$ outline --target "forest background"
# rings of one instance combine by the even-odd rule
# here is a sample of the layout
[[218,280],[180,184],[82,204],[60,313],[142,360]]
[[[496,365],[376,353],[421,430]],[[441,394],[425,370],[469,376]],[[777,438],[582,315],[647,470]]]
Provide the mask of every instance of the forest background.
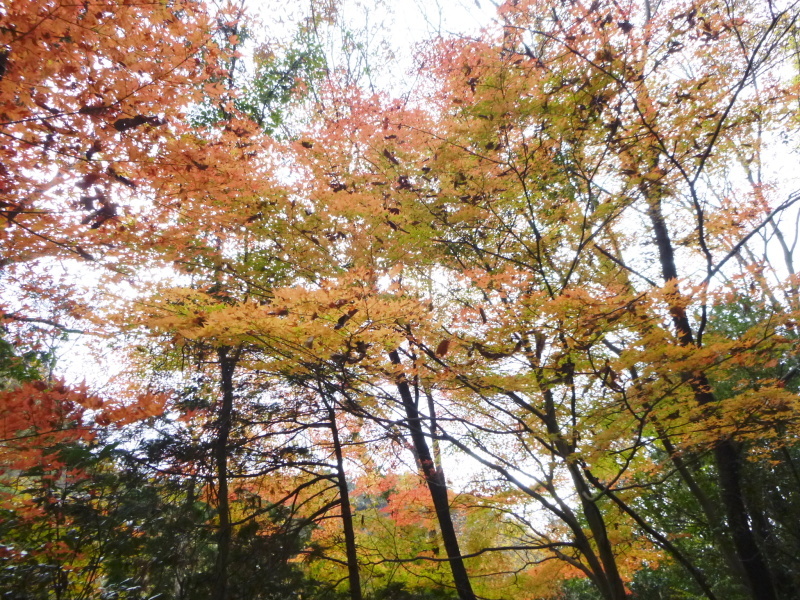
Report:
[[385,599],[624,598],[791,599],[800,585],[800,475],[798,437],[798,134],[800,102],[799,3],[789,0],[517,0],[450,13],[484,26],[450,33],[432,17],[426,38],[406,48],[405,12],[386,5],[313,0],[294,14],[262,10],[260,21],[242,3],[8,0],[0,4],[0,237],[0,315],[0,593],[4,599]]

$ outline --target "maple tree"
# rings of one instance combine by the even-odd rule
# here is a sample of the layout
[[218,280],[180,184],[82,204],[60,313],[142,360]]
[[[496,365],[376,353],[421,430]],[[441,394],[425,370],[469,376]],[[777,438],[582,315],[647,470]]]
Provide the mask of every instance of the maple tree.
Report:
[[[707,260],[706,282],[701,281],[700,332],[706,327],[705,308],[729,292],[707,288],[718,272],[769,212],[754,212],[732,244],[728,230],[708,249],[716,206],[699,203],[701,174],[730,159],[723,142],[752,135],[749,103],[772,104],[791,88],[776,88],[771,98],[747,99],[739,117],[729,91],[710,82],[709,72],[725,73],[714,60],[730,53],[706,54],[705,44],[737,43],[733,32],[745,25],[732,20],[717,31],[688,11],[660,15],[664,21],[681,20],[687,28],[662,44],[663,59],[648,59],[665,71],[679,60],[713,62],[694,83],[679,80],[660,90],[657,67],[643,75],[648,58],[616,59],[615,54],[637,40],[630,13],[614,15],[596,8],[556,14],[552,32],[536,32],[543,51],[533,52],[523,34],[533,31],[509,20],[503,44],[519,36],[516,49],[482,56],[473,45],[451,45],[452,59],[436,55],[451,110],[442,106],[436,125],[429,117],[351,98],[350,119],[337,120],[322,141],[302,143],[311,159],[318,225],[315,232],[305,222],[301,230],[314,244],[335,254],[335,265],[364,265],[368,281],[385,271],[397,281],[396,295],[416,295],[382,261],[394,260],[411,270],[435,263],[452,274],[450,292],[463,307],[461,329],[430,330],[431,342],[419,341],[426,325],[422,310],[411,306],[393,320],[379,315],[377,305],[363,318],[356,307],[334,313],[332,329],[360,335],[383,319],[389,337],[379,344],[373,335],[345,341],[346,352],[340,350],[341,333],[329,342],[322,310],[347,305],[347,299],[315,304],[308,289],[298,297],[273,298],[267,314],[276,324],[242,315],[239,335],[267,335],[291,347],[281,354],[298,365],[297,349],[315,347],[316,358],[385,378],[387,356],[398,367],[397,347],[405,339],[428,359],[429,377],[453,377],[449,401],[474,407],[485,401],[512,421],[506,422],[482,411],[483,424],[472,414],[460,432],[433,433],[468,453],[551,510],[566,523],[572,541],[540,539],[532,548],[548,549],[590,577],[606,597],[624,597],[626,559],[619,549],[633,540],[612,539],[608,531],[630,518],[653,542],[686,566],[707,595],[714,596],[708,583],[674,543],[641,519],[634,509],[632,493],[614,489],[635,469],[646,469],[653,436],[663,445],[689,488],[696,489],[676,446],[714,448],[734,551],[752,582],[766,577],[766,562],[759,555],[735,475],[738,452],[720,424],[712,428],[713,437],[695,439],[692,425],[711,401],[707,359],[736,349],[697,351],[686,307],[677,299],[674,247],[668,237],[662,206],[667,186],[694,199],[699,254]],[[689,114],[713,115],[716,104],[732,103],[717,116],[732,125],[715,133],[705,148],[697,143],[696,121],[683,122],[681,111],[652,113],[642,80],[668,105],[685,103],[681,90],[690,85],[720,89]],[[616,228],[634,202],[643,202],[661,269],[631,264],[626,255],[642,241],[624,238]],[[529,435],[544,450],[555,458],[554,468],[535,477],[543,491],[522,484],[513,471],[533,475],[504,457],[506,439],[527,447]],[[792,28],[794,13],[777,14],[755,46],[773,46]],[[792,341],[756,342],[750,360],[787,351]],[[745,50],[739,80],[745,85],[762,58]],[[642,174],[640,151],[671,160],[673,169],[652,166]],[[497,370],[498,361],[511,361],[524,354],[532,370],[527,376],[509,366]],[[670,314],[678,335],[643,315],[649,310]],[[507,432],[491,443],[475,438],[480,425]],[[580,504],[577,514],[562,486],[570,480]],[[395,379],[405,407],[415,406],[401,379]],[[669,149],[661,131],[692,147]],[[590,33],[571,41],[563,31],[583,26]],[[774,392],[790,403],[794,395],[777,381]],[[544,409],[525,399],[531,393],[544,395]],[[617,432],[632,429],[639,435],[624,443]],[[353,166],[353,153],[375,155]],[[540,435],[528,420],[535,416],[546,433]],[[544,313],[558,326],[543,327],[539,320]],[[286,339],[286,317],[298,331]],[[414,436],[414,410],[404,417]],[[509,10],[509,16],[523,20],[529,12]],[[340,239],[348,239],[347,249],[333,247]],[[693,415],[673,415],[677,405]],[[615,117],[610,123],[600,118],[606,110]],[[456,546],[449,550],[455,565],[459,554]],[[557,46],[548,64],[547,46]],[[365,293],[381,297],[376,285]],[[654,370],[638,375],[642,364]],[[633,275],[655,288],[650,292]],[[665,288],[651,283],[660,276]],[[625,368],[632,374],[623,386]]]
[[[767,14],[744,3],[724,12],[718,4],[664,7],[656,15],[594,2],[591,6],[505,5],[503,38],[497,42],[445,42],[424,58],[443,82],[440,96],[424,98],[432,115],[368,101],[351,105],[351,115],[333,123],[310,168],[320,180],[314,192],[323,210],[350,219],[352,244],[372,245],[352,254],[352,261],[392,276],[399,294],[419,295],[412,283],[402,287],[400,274],[411,280],[436,264],[452,298],[463,307],[457,320],[438,329],[407,329],[408,342],[428,359],[430,377],[450,379],[451,401],[473,407],[461,430],[437,434],[545,505],[567,525],[573,540],[539,542],[592,578],[605,597],[625,597],[623,540],[610,538],[619,519],[630,520],[656,544],[688,569],[708,597],[714,593],[700,571],[669,539],[640,518],[626,483],[629,472],[647,469],[649,448],[661,444],[712,523],[728,523],[718,543],[729,553],[755,598],[790,594],[789,572],[770,573],[769,525],[745,499],[740,469],[750,435],[772,436],[768,418],[760,428],[746,415],[778,409],[781,423],[791,424],[795,394],[785,385],[794,373],[785,360],[777,378],[759,378],[755,396],[746,382],[732,399],[713,386],[728,379],[729,360],[775,365],[791,353],[793,298],[777,299],[743,249],[749,240],[796,201],[796,193],[771,204],[765,197],[767,182],[750,177],[749,183],[715,195],[713,180],[759,160],[770,129],[789,126],[796,84],[776,77],[782,49],[789,53],[797,15],[793,3]],[[744,284],[764,288],[766,317],[739,339],[714,339],[708,324],[712,307],[744,294]],[[685,466],[685,455],[703,449],[713,454],[723,514],[717,512]],[[536,476],[509,457],[505,439],[524,448],[533,462],[542,451],[552,455],[555,467]],[[678,253],[699,265],[681,276],[676,266]],[[565,481],[574,486],[579,512],[564,493]],[[645,263],[636,254],[650,243],[655,259]],[[482,430],[505,431],[508,437],[486,438]],[[727,264],[738,255],[743,268],[738,273]],[[682,237],[680,249],[672,240],[670,229]],[[643,237],[625,235],[635,224]],[[533,476],[541,490],[521,482]],[[766,530],[755,532],[752,522],[762,522]],[[775,409],[760,404],[771,395]],[[735,148],[753,149],[745,158]],[[578,557],[558,549],[573,547]],[[620,432],[637,433],[626,441]]]
[[[275,563],[287,574],[286,595],[515,597],[592,594],[608,600],[644,596],[664,579],[687,594],[709,598],[790,599],[797,585],[797,279],[791,225],[799,195],[790,177],[768,168],[797,149],[797,3],[699,0],[693,2],[513,1],[499,6],[497,27],[475,38],[440,37],[417,54],[419,83],[413,95],[395,100],[349,70],[323,69],[314,18],[273,72],[268,61],[256,65],[257,79],[236,79],[246,30],[237,7],[210,16],[200,4],[17,5],[3,17],[3,91],[16,112],[3,117],[7,277],[66,254],[106,263],[115,277],[169,264],[170,279],[125,303],[100,288],[114,309],[89,311],[70,296],[71,288],[30,291],[91,327],[117,327],[119,350],[131,357],[102,404],[88,389],[75,390],[12,367],[18,382],[1,397],[8,406],[34,406],[29,419],[70,424],[36,436],[16,407],[4,411],[9,465],[24,445],[32,462],[59,467],[55,444],[97,449],[81,418],[120,433],[149,431],[128,458],[169,476],[179,491],[174,514],[192,514],[194,564],[162,575],[179,583],[174,594],[204,594],[214,599],[257,596],[240,562],[252,551],[254,570]],[[293,131],[274,129],[295,93],[288,79],[320,77]],[[6,320],[65,329],[62,320],[3,307]],[[87,590],[120,581],[112,564],[94,566]],[[122,36],[139,19],[159,34]],[[75,471],[75,489],[91,489],[91,477]],[[51,66],[41,49],[65,48]],[[168,89],[177,104],[158,106]]]
[[[52,274],[53,258],[74,257],[108,266],[111,273],[124,276],[133,272],[122,256],[134,250],[138,255],[170,238],[164,225],[191,211],[192,202],[226,188],[234,176],[248,130],[231,119],[228,128],[219,127],[205,140],[187,118],[194,105],[207,98],[225,99],[217,79],[224,71],[216,34],[232,28],[241,16],[235,7],[222,7],[212,13],[201,3],[46,2],[14,2],[4,8],[0,28],[2,42],[3,150],[3,269],[4,285],[3,320],[19,325],[70,331],[65,320],[91,316],[90,309],[76,298],[77,287],[69,283],[58,290]],[[61,483],[58,450],[65,443],[89,443],[94,434],[66,417],[69,407],[86,398],[59,384],[40,380],[4,390],[4,464],[10,474],[29,471],[35,462],[46,466],[41,481]],[[134,394],[131,401],[100,410],[99,401],[90,401],[96,426],[120,426],[161,411],[161,406]],[[55,580],[51,591],[57,598],[91,593],[102,580],[95,559],[87,559],[93,573],[80,593],[65,580]],[[82,553],[55,539],[51,560],[66,561],[61,574],[84,571]],[[43,518],[32,503],[30,519],[46,529],[59,530]],[[15,327],[14,341],[37,345],[36,337],[25,339],[25,328]],[[78,496],[86,477],[79,468],[66,477],[75,479]],[[31,503],[10,487],[9,502]],[[57,523],[68,525],[60,508],[53,513]],[[61,429],[42,428],[41,423],[68,423]],[[70,506],[65,486],[64,496],[52,506]]]
[[[4,265],[53,253],[53,246],[86,258],[97,244],[111,241],[121,227],[123,189],[136,187],[138,179],[152,177],[154,164],[162,168],[167,140],[183,120],[192,102],[200,97],[202,81],[214,69],[212,35],[215,24],[196,2],[167,5],[102,2],[79,4],[20,2],[9,3],[2,17],[2,79],[3,113]],[[164,102],[164,98],[178,95],[180,102]]]

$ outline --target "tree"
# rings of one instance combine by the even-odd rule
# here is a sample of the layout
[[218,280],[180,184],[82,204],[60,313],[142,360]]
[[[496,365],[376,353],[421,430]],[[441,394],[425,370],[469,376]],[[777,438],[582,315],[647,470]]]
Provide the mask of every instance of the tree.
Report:
[[[752,597],[789,597],[788,571],[769,562],[768,544],[777,538],[755,504],[746,502],[741,469],[753,435],[775,438],[770,420],[746,415],[774,413],[787,444],[796,396],[779,377],[758,379],[756,397],[745,384],[733,398],[714,393],[714,380],[728,380],[731,360],[761,365],[791,352],[793,303],[780,301],[781,288],[768,289],[769,315],[738,340],[715,338],[708,332],[711,307],[743,293],[740,281],[765,286],[752,261],[738,274],[731,263],[757,234],[797,201],[796,192],[769,201],[764,180],[739,187],[731,178],[741,162],[764,161],[768,133],[786,125],[796,87],[776,70],[789,58],[798,9],[793,3],[767,12],[745,3],[662,8],[539,4],[503,6],[503,33],[496,41],[442,42],[423,57],[437,78],[427,113],[354,96],[348,113],[329,124],[323,150],[309,152],[305,168],[319,179],[312,193],[323,209],[340,216],[336,226],[351,242],[348,262],[386,275],[397,295],[424,296],[424,279],[433,269],[461,310],[437,329],[423,323],[401,328],[417,355],[427,358],[426,376],[447,381],[448,397],[441,410],[452,414],[455,406],[469,407],[470,418],[437,434],[540,502],[567,526],[568,538],[541,538],[539,544],[591,577],[605,598],[622,598],[633,566],[620,551],[640,531],[686,569],[709,598],[715,594],[698,565],[634,509],[636,494],[658,489],[658,478],[629,487],[630,474],[654,468],[648,448],[661,446],[671,458],[670,466],[705,509],[719,548],[743,568]],[[711,452],[721,514],[697,485],[686,457]],[[614,539],[619,521],[632,523],[628,541]],[[698,265],[699,272],[678,272],[678,258]],[[511,458],[507,444],[526,454],[529,465]],[[421,376],[418,361],[408,377]],[[537,468],[543,452],[551,460]],[[753,149],[745,158],[735,148]],[[625,235],[635,226],[641,236]]]
[[[218,34],[237,30],[241,14],[233,5],[210,11],[200,2],[134,5],[110,2],[79,4],[14,2],[1,16],[2,80],[6,109],[0,126],[10,143],[3,146],[4,207],[3,252],[4,284],[11,289],[2,308],[2,319],[70,332],[69,319],[97,317],[97,328],[107,329],[109,322],[76,299],[78,284],[66,285],[63,296],[56,296],[51,258],[74,257],[108,266],[112,279],[134,274],[134,255],[169,262],[186,257],[186,245],[192,246],[192,262],[218,259],[218,253],[203,257],[204,245],[218,243],[232,219],[237,227],[245,218],[229,209],[225,201],[257,194],[259,182],[246,180],[240,172],[258,145],[247,141],[260,132],[248,118],[231,114],[224,124],[211,123],[204,131],[187,117],[202,100],[230,101],[218,80],[233,57],[217,45]],[[154,413],[134,393],[129,406],[110,407],[96,415],[100,426],[122,426],[137,418],[152,417]],[[185,233],[184,224],[194,210],[215,223],[208,238]],[[11,392],[12,399],[61,414],[48,399],[30,399],[25,387]],[[60,313],[58,320],[35,311],[25,296],[29,293]],[[10,440],[31,435],[17,417],[5,421]],[[213,196],[225,208],[212,215],[207,202]],[[42,458],[48,469],[58,469],[53,451]],[[217,455],[227,452],[227,435],[220,435]],[[293,76],[279,93],[285,99],[296,82]],[[235,53],[237,40],[225,36],[223,46]],[[51,385],[36,381],[37,391],[46,393]],[[26,271],[20,284],[10,285],[20,270]],[[32,284],[31,272],[40,274],[41,287]],[[41,455],[44,437],[31,444]],[[56,384],[56,395],[69,393]],[[230,400],[230,375],[226,397]],[[225,473],[225,460],[218,472]]]
[[[186,112],[200,96],[206,71],[214,72],[213,19],[196,3],[149,4],[28,2],[22,0],[11,3],[2,15],[2,92],[5,108],[2,116],[4,180],[4,266],[61,251],[87,259],[94,248],[124,235],[124,222],[133,215],[122,213],[126,189],[135,189],[139,181],[158,188],[153,167],[163,169],[171,150],[168,140],[179,138]],[[176,103],[164,103],[166,97],[176,98]]]
[[[258,85],[238,97],[232,89],[243,27],[225,10],[215,16],[228,70],[218,68],[216,45],[180,38],[179,53],[193,48],[208,76],[183,80],[198,107],[193,130],[143,109],[123,115],[85,101],[69,114],[119,137],[119,160],[142,160],[137,181],[93,147],[72,149],[64,165],[86,158],[74,181],[96,195],[80,242],[65,239],[51,215],[12,214],[15,231],[37,231],[48,246],[29,251],[35,257],[57,250],[119,258],[115,273],[131,268],[130,257],[171,265],[183,288],[168,282],[123,308],[124,345],[140,358],[126,385],[149,392],[92,408],[108,425],[150,416],[163,435],[131,455],[177,480],[187,507],[202,496],[207,536],[196,536],[198,578],[180,590],[198,590],[208,582],[216,599],[261,593],[235,566],[251,550],[263,553],[252,565],[283,564],[297,551],[308,558],[306,570],[333,590],[346,579],[351,597],[420,591],[425,578],[466,598],[493,596],[511,572],[523,596],[562,593],[615,600],[647,594],[659,580],[704,598],[790,599],[797,584],[795,507],[797,437],[797,288],[789,229],[800,194],[765,169],[797,131],[796,32],[800,6],[791,0],[764,5],[747,0],[638,3],[529,1],[500,5],[498,27],[476,39],[437,39],[419,51],[419,93],[397,101],[359,88],[359,77],[335,73],[316,91],[316,117],[296,139],[265,136],[273,107]],[[105,185],[147,194],[155,202],[136,241],[128,233],[137,202],[122,217],[104,208]],[[352,494],[351,481],[366,481],[376,457],[393,453],[409,464],[395,480],[373,472],[373,490]],[[389,565],[410,565],[408,578],[380,586],[372,580]],[[448,455],[470,466],[454,486],[444,475]],[[15,320],[67,328],[63,322],[7,309]],[[368,535],[383,528],[409,533],[403,545]],[[416,524],[398,506],[402,497],[421,509]],[[169,33],[190,14],[180,12],[163,21]],[[87,9],[75,8],[73,22],[88,23]],[[94,322],[107,325],[108,316],[97,309]]]

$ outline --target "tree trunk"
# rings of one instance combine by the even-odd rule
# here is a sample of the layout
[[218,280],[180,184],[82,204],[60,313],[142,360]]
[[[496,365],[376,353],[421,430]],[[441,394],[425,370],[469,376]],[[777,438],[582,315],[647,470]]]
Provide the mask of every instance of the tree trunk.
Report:
[[222,399],[217,422],[217,436],[214,446],[214,456],[216,469],[218,508],[217,552],[212,593],[212,600],[228,600],[228,567],[232,533],[229,499],[227,457],[233,407],[233,374],[238,361],[239,351],[231,355],[229,347],[223,347],[217,350],[220,370]]
[[604,597],[610,600],[624,600],[627,596],[624,583],[619,573],[612,545],[608,537],[607,528],[601,511],[592,495],[590,486],[583,475],[579,466],[572,458],[575,449],[574,445],[565,439],[559,426],[556,414],[556,403],[551,390],[540,380],[545,404],[544,421],[549,434],[552,438],[559,457],[567,467],[575,489],[580,499],[582,511],[593,537],[596,553],[590,547],[582,552],[591,565],[591,569],[595,574],[595,582]]
[[724,529],[724,520],[718,508],[698,484],[682,457],[661,427],[657,427],[658,436],[664,448],[668,454],[681,479],[691,492],[698,504],[709,525],[712,535],[720,550],[727,566],[734,580],[743,588],[747,588],[748,584],[742,573],[742,567],[736,549],[731,543],[730,538],[726,537]]
[[[754,519],[748,512],[744,499],[741,477],[741,450],[731,439],[721,439],[714,446],[714,456],[721,492],[721,497],[737,556],[742,565],[753,600],[777,600],[773,576],[750,524]],[[648,213],[653,229],[664,282],[677,281],[678,276],[673,249],[662,211],[659,191],[652,193],[644,190],[649,204]],[[695,341],[689,320],[681,303],[676,301],[668,308],[681,346],[693,345]],[[699,372],[686,375],[698,405],[711,405],[717,402],[705,373]]]
[[[456,589],[460,600],[475,600],[475,596],[463,561],[451,515],[445,476],[443,470],[436,467],[431,453],[423,432],[421,419],[407,380],[401,373],[395,380],[407,418],[407,426],[410,432],[413,445],[419,458],[423,476],[427,484],[435,510]],[[388,354],[393,365],[400,365],[400,359],[397,351],[393,351]]]
[[334,408],[323,395],[323,399],[327,409],[334,446],[337,468],[337,483],[339,491],[341,515],[343,526],[345,541],[349,583],[351,600],[362,600],[362,596],[353,522],[347,481],[343,466],[343,454]]

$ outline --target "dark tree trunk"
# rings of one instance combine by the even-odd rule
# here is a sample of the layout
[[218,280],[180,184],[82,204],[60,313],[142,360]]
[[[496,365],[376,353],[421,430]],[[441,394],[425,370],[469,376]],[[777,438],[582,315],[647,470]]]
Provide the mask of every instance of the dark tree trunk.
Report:
[[602,575],[604,579],[604,594],[611,600],[624,600],[628,597],[625,588],[624,583],[619,573],[613,548],[609,539],[605,522],[595,500],[591,498],[590,490],[583,478],[577,473],[578,469],[570,465],[573,481],[579,492],[583,513],[597,546],[597,553],[603,566]]
[[[455,586],[460,600],[475,600],[475,596],[462,558],[451,514],[445,477],[442,469],[437,468],[423,432],[421,419],[407,380],[403,375],[399,375],[395,382],[403,404],[407,419],[407,426],[422,469],[422,473],[429,490],[441,532],[443,542],[451,569]],[[397,351],[391,351],[389,355],[391,362],[396,365],[401,364]]]
[[238,360],[239,351],[232,354],[229,347],[222,347],[217,351],[220,369],[222,400],[217,421],[217,435],[214,445],[214,460],[216,469],[218,508],[217,552],[212,595],[212,600],[228,600],[228,567],[232,535],[232,527],[230,517],[228,474],[228,443],[230,434],[234,392],[233,376]]
[[325,399],[332,436],[337,467],[337,482],[340,499],[340,505],[345,541],[349,583],[351,600],[362,600],[362,596],[353,522],[352,513],[346,477],[343,466],[343,456],[338,427],[336,421],[336,414],[332,405]]
[[708,523],[715,541],[719,547],[728,568],[736,582],[744,588],[748,585],[742,573],[742,567],[735,548],[725,533],[725,524],[724,519],[719,509],[708,495],[703,491],[681,455],[676,449],[665,432],[658,426],[657,431],[662,444],[668,454],[680,477],[698,503],[701,511]]
[[[753,600],[777,600],[774,579],[751,525],[754,519],[748,512],[744,499],[741,475],[741,450],[731,439],[720,439],[714,447],[714,458],[717,469],[722,502],[738,559],[742,565]],[[664,282],[677,281],[678,276],[673,249],[666,224],[664,220],[658,191],[652,194],[645,192],[649,204],[648,213],[653,229]],[[670,313],[680,344],[684,346],[694,345],[695,341],[687,314],[680,302],[674,302],[670,307]],[[717,402],[705,373],[700,372],[686,375],[698,405],[711,405]]]
[[[540,381],[543,391],[545,411],[543,415],[548,432],[552,438],[559,456],[567,467],[575,489],[580,499],[582,511],[593,537],[596,553],[587,543],[582,550],[595,575],[594,582],[607,600],[624,600],[627,596],[624,584],[617,567],[616,559],[603,516],[592,495],[590,487],[582,472],[581,468],[571,457],[575,450],[574,444],[565,439],[560,428],[556,412],[556,403],[551,390]],[[577,528],[573,528],[577,535]]]

